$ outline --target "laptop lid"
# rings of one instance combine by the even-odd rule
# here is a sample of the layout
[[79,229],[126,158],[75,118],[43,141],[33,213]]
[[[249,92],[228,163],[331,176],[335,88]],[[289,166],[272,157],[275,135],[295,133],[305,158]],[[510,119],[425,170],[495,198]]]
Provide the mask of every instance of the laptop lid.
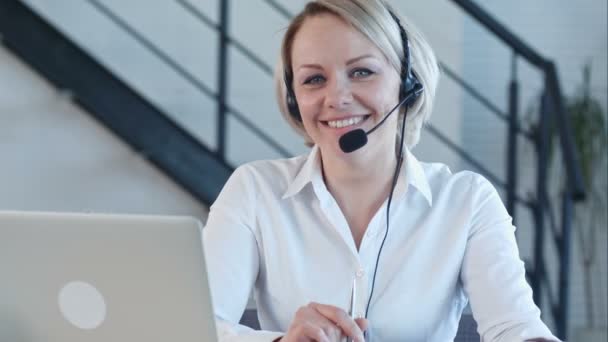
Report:
[[217,341],[202,247],[201,226],[199,221],[186,217],[16,212],[0,212],[0,341],[81,341],[85,342],[114,341]]

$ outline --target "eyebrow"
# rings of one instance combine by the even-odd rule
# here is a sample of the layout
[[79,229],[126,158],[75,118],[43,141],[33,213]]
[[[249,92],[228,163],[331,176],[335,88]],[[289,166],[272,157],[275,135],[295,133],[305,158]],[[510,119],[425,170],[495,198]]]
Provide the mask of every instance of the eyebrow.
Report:
[[354,63],[360,60],[367,58],[377,58],[373,55],[369,54],[366,54],[364,55],[350,59],[351,60],[348,60],[346,64],[349,65]]
[[[359,61],[363,59],[370,58],[377,58],[373,55],[369,54],[365,54],[348,60],[346,64],[347,65],[349,65]],[[322,67],[318,64],[302,64],[297,68],[298,70],[304,68],[322,69]]]

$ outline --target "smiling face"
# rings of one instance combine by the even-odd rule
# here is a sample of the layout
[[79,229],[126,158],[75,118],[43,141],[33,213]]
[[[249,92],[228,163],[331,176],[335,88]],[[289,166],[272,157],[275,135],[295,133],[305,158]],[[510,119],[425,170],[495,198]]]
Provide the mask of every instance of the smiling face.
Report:
[[328,13],[324,13],[306,19],[295,36],[291,50],[293,77],[293,86],[305,130],[311,138],[319,147],[324,157],[329,155],[341,158],[355,158],[362,155],[372,155],[382,149],[391,154],[394,148],[398,115],[393,115],[376,131],[368,137],[368,144],[354,153],[346,154],[340,150],[338,142],[342,135],[354,129],[361,128],[366,131],[370,129],[383,118],[385,114],[397,104],[400,82],[399,74],[389,63],[384,54],[361,33],[337,16]]

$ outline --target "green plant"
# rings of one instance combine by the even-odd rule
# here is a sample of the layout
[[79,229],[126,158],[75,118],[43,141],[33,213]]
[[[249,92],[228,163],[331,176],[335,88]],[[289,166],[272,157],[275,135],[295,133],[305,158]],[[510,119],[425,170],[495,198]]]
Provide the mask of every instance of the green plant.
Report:
[[598,163],[601,163],[606,155],[606,145],[607,141],[606,128],[606,122],[602,108],[598,100],[592,97],[590,87],[591,68],[590,64],[586,64],[583,69],[583,83],[577,94],[567,101],[566,109],[572,125],[575,141],[575,143],[581,164],[585,184],[590,191],[592,190],[593,182]]
[[571,125],[587,192],[587,200],[576,208],[574,227],[582,258],[582,263],[584,274],[586,305],[587,325],[592,328],[595,324],[593,316],[594,308],[592,274],[591,270],[597,258],[596,244],[597,230],[606,228],[606,198],[608,191],[605,180],[606,174],[607,141],[606,120],[601,105],[591,94],[591,68],[588,62],[583,69],[583,82],[576,94],[567,101],[566,108]]

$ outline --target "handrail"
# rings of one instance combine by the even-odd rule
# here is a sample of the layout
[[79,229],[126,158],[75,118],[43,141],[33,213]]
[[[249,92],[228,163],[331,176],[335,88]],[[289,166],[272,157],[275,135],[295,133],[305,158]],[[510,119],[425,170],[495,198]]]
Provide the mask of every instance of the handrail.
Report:
[[[428,125],[429,132],[446,145],[453,151],[489,178],[497,185],[504,189],[508,186],[501,181],[487,169],[483,167],[481,163],[473,158],[433,127]],[[509,117],[495,105],[472,86],[455,74],[447,65],[440,63],[441,69],[475,99],[476,99],[489,110],[504,121],[508,121]],[[272,76],[273,71],[272,68],[253,52],[227,34],[227,40],[265,73]],[[184,9],[209,27],[220,31],[220,27],[187,0],[176,0]],[[286,18],[288,19],[294,16],[288,10],[274,0],[266,0],[264,1]],[[257,134],[262,132],[252,123],[244,120],[245,116],[241,115],[236,115],[242,123],[251,129]],[[287,152],[276,141],[266,142],[284,156]],[[529,140],[534,140],[533,134],[517,126],[516,131]],[[528,207],[532,206],[531,202],[516,196],[515,200]],[[235,109],[229,109],[229,111],[235,114]]]
[[210,18],[203,13],[197,8],[188,1],[184,0],[176,0],[176,2],[182,6],[187,12],[194,14],[197,18],[208,26],[214,28],[215,30],[219,30],[219,25],[215,24]]
[[[509,45],[535,65],[548,67],[548,80],[553,90],[559,92],[559,85],[556,81],[555,67],[552,63],[544,61],[539,54],[510,32],[473,2],[466,0],[453,0]],[[162,59],[196,87],[208,96],[217,98],[217,95],[154,45],[120,19],[106,7],[95,0],[89,0],[94,6],[107,15],[118,25],[127,31],[155,54]],[[461,79],[446,66],[442,64],[442,69],[476,99],[503,120],[508,120],[507,116],[471,86]],[[572,194],[576,200],[584,199],[585,192],[579,165],[578,163],[566,163],[569,179],[573,179],[572,188]],[[230,43],[268,74],[272,74],[272,68],[247,48],[231,37],[227,37]],[[179,4],[205,24],[217,30],[219,26],[215,24],[199,10],[187,1],[183,0],[176,0]],[[569,160],[577,160],[577,155],[571,142],[571,136],[567,134],[560,134],[563,147],[564,159]],[[289,155],[279,144],[269,137],[259,129],[254,129],[255,133],[285,157]],[[273,8],[286,17],[292,16],[286,9],[274,0],[264,0]],[[505,185],[487,171],[480,167],[480,163],[471,158],[465,158],[470,163],[476,166],[485,174],[493,178],[498,185],[505,188]],[[560,117],[564,116],[561,96],[552,96],[554,105],[562,110],[556,110]],[[560,132],[570,132],[570,125],[564,120],[560,120]],[[244,115],[234,115],[240,121],[251,129],[254,125],[250,122],[244,122]],[[532,134],[518,127],[517,131],[528,139],[532,139]],[[430,129],[431,133],[441,140],[445,140],[436,129]],[[455,144],[445,142],[450,148],[462,156],[462,151],[454,148]],[[233,114],[238,113],[233,108],[226,108]],[[525,200],[517,199],[522,203],[529,205]]]
[[[583,201],[587,195],[577,152],[574,145],[571,125],[565,111],[560,85],[554,63],[546,59],[508,30],[490,15],[470,0],[452,0],[459,6],[505,43],[513,49],[514,54],[513,65],[518,54],[543,71],[545,78],[543,95],[541,99],[541,108],[539,124],[535,142],[538,160],[537,173],[536,202],[533,210],[535,223],[534,254],[534,265],[531,282],[535,303],[540,306],[542,301],[541,288],[545,290],[557,327],[557,336],[566,340],[567,332],[568,302],[570,259],[570,241],[573,212],[573,201]],[[552,141],[551,124],[552,120],[557,120],[563,162],[566,168],[566,189],[561,198],[562,204],[561,231],[556,230],[556,224],[547,190],[548,151]],[[545,235],[545,217],[549,214],[549,225],[559,258],[558,303],[555,302],[544,259]]]
[[582,172],[578,156],[572,140],[572,132],[569,121],[565,114],[562,96],[554,64],[543,57],[527,44],[513,34],[505,27],[479,6],[470,0],[451,0],[472,16],[482,25],[492,32],[507,45],[511,47],[514,51],[545,72],[546,80],[555,112],[557,113],[560,132],[560,141],[566,166],[568,183],[574,200],[580,201],[585,199],[585,187],[582,176]]
[[507,45],[514,49],[517,53],[527,59],[531,63],[543,70],[546,62],[545,59],[532,48],[515,35],[486,11],[484,10],[474,2],[470,0],[451,0],[458,5],[467,13],[474,17],[480,23],[503,41]]
[[[218,95],[203,83],[182,67],[173,59],[123,20],[108,8],[97,0],[88,0],[91,4],[118,26],[129,34],[140,43],[168,65],[204,94],[217,100]],[[291,153],[287,152],[284,148],[277,148],[281,145],[260,129],[255,126],[251,121],[245,119],[245,116],[227,104],[226,109],[240,122],[252,130],[267,144],[271,146],[283,157],[290,157]]]
[[141,44],[173,69],[177,73],[197,88],[201,92],[210,97],[217,97],[216,93],[195,77],[162,50],[119,17],[106,6],[97,0],[88,0],[90,4],[107,17],[115,24],[130,35]]
[[171,177],[173,181],[206,206],[211,205],[234,168],[218,158],[216,154],[184,127],[166,115],[158,105],[146,99],[122,78],[99,61],[98,57],[73,40],[47,17],[29,5],[19,0],[0,1],[0,34],[2,38],[0,44],[12,53],[58,89],[68,89],[72,96],[70,102],[82,109],[132,148],[150,163]]
[[[254,53],[229,35],[226,36],[229,43],[233,45],[236,49],[244,55],[261,69],[268,73],[272,75],[273,69],[259,57]],[[220,31],[220,26],[213,23],[213,21],[197,8],[190,3],[189,1],[185,0],[176,0],[184,9],[209,27],[217,31]]]
[[289,19],[293,17],[294,15],[291,13],[284,7],[280,4],[273,0],[265,0],[265,2],[275,9],[278,12],[284,17]]
[[[481,163],[459,148],[445,136],[441,135],[439,131],[433,128],[429,128],[430,133],[442,141],[452,150],[472,165],[479,169],[482,173],[493,180],[495,184],[506,189],[505,183],[500,181],[498,177],[492,174],[490,171],[483,167]],[[186,0],[177,0],[177,2],[208,26],[213,28],[219,31],[219,26],[215,24],[199,10]],[[271,77],[273,72],[270,67],[252,52],[239,43],[239,49],[261,69]],[[497,106],[491,104],[489,100],[485,99],[468,84],[468,90],[493,112],[495,112],[502,120],[508,120],[507,115],[499,111]],[[264,0],[270,5],[287,18],[294,16],[287,10],[279,4],[272,0]],[[532,206],[530,202],[517,197],[517,201],[529,207]],[[277,142],[271,144],[278,152],[284,151]],[[529,139],[533,138],[531,134],[520,129],[520,133]],[[228,37],[233,44],[238,44],[234,39]],[[250,121],[247,125],[249,127],[255,127]],[[457,82],[463,82],[465,81],[455,78]],[[449,71],[449,75],[455,75],[453,72]],[[255,129],[256,133],[260,130]],[[444,65],[443,68],[448,69]]]
[[[508,115],[501,110],[488,99],[484,96],[471,85],[460,77],[443,63],[439,62],[442,71],[458,84],[470,95],[489,110],[491,112],[504,121],[509,121],[510,119]],[[516,132],[531,141],[535,139],[534,135],[530,132],[525,130],[518,124],[516,126]]]
[[218,91],[217,104],[217,152],[222,159],[226,159],[226,145],[227,141],[226,132],[227,122],[226,118],[227,96],[228,83],[227,79],[228,51],[227,31],[229,26],[229,1],[221,1],[219,5],[220,9],[219,44],[217,58],[217,87]]

